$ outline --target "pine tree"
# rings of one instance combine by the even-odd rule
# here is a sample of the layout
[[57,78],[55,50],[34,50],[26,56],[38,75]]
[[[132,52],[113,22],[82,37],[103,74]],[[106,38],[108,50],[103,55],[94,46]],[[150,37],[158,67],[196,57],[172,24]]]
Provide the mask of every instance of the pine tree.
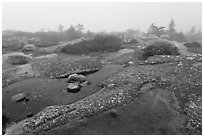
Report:
[[175,27],[175,24],[173,19],[172,19],[169,25],[169,27],[168,31],[171,33],[175,33],[176,31],[174,27]]
[[62,32],[64,27],[63,25],[59,24],[58,29],[61,33]]

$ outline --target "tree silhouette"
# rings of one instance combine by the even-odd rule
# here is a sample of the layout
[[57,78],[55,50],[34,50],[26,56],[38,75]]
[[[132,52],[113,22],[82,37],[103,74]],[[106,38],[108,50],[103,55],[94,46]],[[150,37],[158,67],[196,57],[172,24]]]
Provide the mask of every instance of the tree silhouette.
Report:
[[190,31],[191,34],[194,34],[196,31],[194,26],[193,26]]
[[174,27],[175,27],[175,23],[173,19],[172,19],[169,24],[169,28],[168,29],[169,33],[175,33],[176,31]]
[[82,23],[78,23],[75,27],[75,29],[81,32],[83,32],[85,29],[84,25]]
[[62,32],[64,27],[63,25],[59,24],[58,29],[61,33]]
[[166,28],[162,26],[160,27],[159,27],[155,25],[154,24],[153,22],[148,30],[148,34],[152,34],[157,36],[160,37],[163,33],[164,35],[164,28]]

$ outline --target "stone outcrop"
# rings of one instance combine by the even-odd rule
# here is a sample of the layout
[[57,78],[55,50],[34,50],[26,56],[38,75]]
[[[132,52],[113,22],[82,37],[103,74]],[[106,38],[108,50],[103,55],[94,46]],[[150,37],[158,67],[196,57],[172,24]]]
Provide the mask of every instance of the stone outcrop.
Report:
[[[179,57],[168,59],[168,61],[162,60],[163,63],[151,63],[151,61],[138,66],[131,66],[123,68],[120,72],[103,82],[104,88],[93,94],[83,99],[72,104],[60,106],[50,106],[31,118],[26,119],[14,125],[7,129],[6,134],[88,134],[98,134],[102,133],[117,134],[148,134],[152,133],[157,134],[202,134],[202,74],[202,69],[192,64],[202,62],[202,56],[195,55],[193,56]],[[114,88],[108,88],[108,84],[114,84]],[[104,132],[101,131],[100,125],[104,126]],[[110,115],[115,121],[109,118],[106,114]],[[106,113],[109,110],[114,110],[114,112]],[[117,124],[117,128],[113,126]],[[105,118],[107,121],[103,122]],[[106,124],[110,122],[112,124]]]

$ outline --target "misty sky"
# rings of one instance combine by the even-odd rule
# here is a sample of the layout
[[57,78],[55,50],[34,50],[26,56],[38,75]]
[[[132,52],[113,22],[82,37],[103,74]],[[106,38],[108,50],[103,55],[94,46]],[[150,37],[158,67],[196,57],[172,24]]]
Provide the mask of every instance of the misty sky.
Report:
[[151,23],[154,23],[159,26],[167,26],[172,18],[175,22],[175,27],[178,31],[182,31],[184,32],[189,31],[192,26],[194,26],[198,29],[202,30],[202,4],[200,3],[162,3],[97,3],[41,3],[3,3],[3,14],[2,20],[3,30],[10,29],[20,30],[25,31],[38,31],[42,28],[53,30],[57,30],[58,24],[62,24],[66,28],[73,24],[79,23],[83,23],[85,27],[92,31],[122,31],[129,28],[135,29],[139,29],[143,31],[147,30]]

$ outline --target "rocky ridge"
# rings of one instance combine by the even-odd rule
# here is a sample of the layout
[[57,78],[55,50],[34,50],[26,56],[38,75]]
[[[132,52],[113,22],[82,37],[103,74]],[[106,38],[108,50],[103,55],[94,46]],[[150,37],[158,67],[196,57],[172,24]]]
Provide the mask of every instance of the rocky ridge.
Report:
[[[202,103],[202,75],[201,77],[202,66],[194,64],[202,62],[202,55],[189,55],[185,56],[177,56],[173,57],[169,56],[162,56],[150,58],[145,62],[138,65],[137,64],[125,67],[118,73],[103,82],[103,88],[96,93],[72,104],[60,106],[52,106],[48,107],[33,117],[26,119],[8,128],[6,134],[45,134],[49,132],[53,134],[60,128],[64,128],[68,129],[77,126],[77,124],[82,122],[87,119],[112,109],[118,109],[127,107],[130,105],[142,95],[146,93],[150,94],[152,89],[159,90],[166,94],[162,96],[169,95],[166,97],[159,97],[161,101],[166,103],[174,116],[172,119],[173,123],[173,130],[175,134],[202,134],[202,114],[201,116],[202,109],[201,105]],[[111,84],[114,86],[107,86]]]

